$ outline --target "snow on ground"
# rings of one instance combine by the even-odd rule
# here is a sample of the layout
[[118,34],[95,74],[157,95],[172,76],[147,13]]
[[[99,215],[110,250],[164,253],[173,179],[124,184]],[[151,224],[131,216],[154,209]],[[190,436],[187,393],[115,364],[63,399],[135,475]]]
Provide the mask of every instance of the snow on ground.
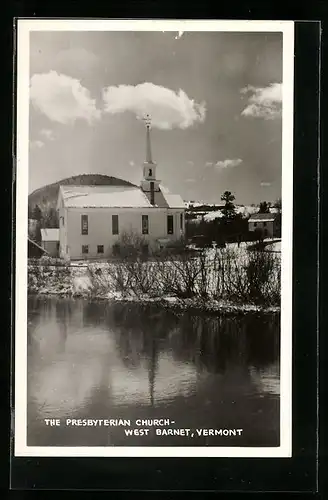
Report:
[[[236,205],[235,208],[236,213],[241,215],[247,218],[248,217],[259,211],[259,206],[245,205]],[[214,207],[222,205],[223,201],[219,201],[216,203],[210,203],[202,201],[184,201],[185,208],[188,210],[202,206],[206,206]],[[218,207],[218,210],[207,212],[202,213],[206,221],[211,221],[222,217],[222,211]],[[277,213],[280,211],[274,207],[270,207],[270,213]]]
[[224,217],[224,215],[222,211],[220,210],[215,211],[209,212],[204,215],[204,220],[207,222],[212,221],[216,219]]
[[[228,308],[241,306],[229,304],[229,291],[233,285],[240,286],[240,279],[246,279],[245,271],[250,254],[248,250],[249,243],[241,242],[239,246],[235,243],[227,244],[225,249],[207,248],[201,257],[196,255],[187,264],[177,258],[162,263],[150,260],[131,267],[131,264],[116,262],[109,263],[105,261],[73,261],[70,266],[43,266],[42,270],[43,278],[38,273],[34,274],[32,265],[29,277],[29,291],[33,293],[52,294],[93,297],[115,300],[163,301],[172,306],[176,303],[182,307],[187,305],[186,299],[177,299],[176,289],[184,290],[186,277],[194,276],[194,291],[200,291],[206,287],[209,297],[206,301],[206,308],[215,310],[220,307]],[[198,295],[190,301],[190,306],[200,307],[199,302],[202,296]],[[272,255],[277,259],[278,267],[274,269],[274,274],[279,272],[280,253],[276,251]],[[272,243],[272,239],[267,241],[272,246],[279,248],[279,242]],[[223,276],[229,276],[229,280],[223,279]],[[271,283],[276,281],[272,275]],[[203,300],[201,308],[205,307]],[[144,287],[139,287],[142,282]],[[253,305],[254,310],[258,307]]]
[[187,209],[194,207],[197,207],[205,205],[208,206],[212,207],[223,204],[221,203],[223,202],[214,203],[203,201],[186,201],[185,199],[184,204]]
[[[241,215],[246,218],[253,214],[258,212],[259,208],[255,206],[254,207],[250,206],[238,206],[238,204],[235,208],[236,213]],[[225,216],[224,215],[221,209],[205,213],[204,218],[205,221],[209,222],[219,218],[223,218]]]
[[281,241],[277,241],[275,242],[270,244],[265,247],[265,249],[274,252],[281,252]]
[[73,289],[75,293],[83,293],[87,291],[91,288],[91,282],[88,276],[84,275],[85,276],[73,276],[72,279]]
[[236,213],[240,214],[246,217],[258,212],[259,211],[259,207],[255,206],[246,206],[240,205],[242,206],[236,206]]

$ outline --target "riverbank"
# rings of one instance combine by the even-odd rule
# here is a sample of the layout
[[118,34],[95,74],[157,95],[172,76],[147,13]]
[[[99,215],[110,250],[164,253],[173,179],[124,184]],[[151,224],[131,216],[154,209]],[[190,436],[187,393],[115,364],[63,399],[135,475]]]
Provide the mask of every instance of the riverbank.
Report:
[[[91,301],[99,302],[137,304],[145,306],[149,305],[153,305],[163,309],[167,309],[178,312],[187,310],[193,312],[211,314],[223,313],[230,314],[259,313],[280,313],[280,306],[271,306],[248,303],[234,303],[224,300],[202,299],[198,297],[190,298],[180,298],[172,296],[159,297],[141,296],[124,296],[117,292],[109,292],[97,293],[84,282],[80,279],[75,281],[75,283],[70,283],[64,280],[58,281],[41,286],[33,286],[28,288],[28,293],[30,296],[45,297],[51,297],[77,299],[85,299]],[[78,285],[76,281],[79,281]]]
[[248,252],[241,248],[215,251],[209,251],[192,258],[184,255],[151,260],[133,259],[111,261],[63,263],[30,262],[28,268],[28,290],[30,294],[101,300],[143,304],[155,303],[164,308],[180,310],[193,310],[209,312],[249,312],[261,311],[276,312],[280,310],[280,258],[268,252]]
[[221,301],[192,299],[181,299],[174,297],[155,298],[151,297],[133,297],[125,298],[117,296],[108,295],[108,296],[95,295],[91,293],[67,293],[67,291],[44,290],[29,292],[29,295],[51,297],[76,299],[83,298],[89,300],[102,302],[106,301],[109,303],[113,302],[122,303],[137,303],[144,306],[152,304],[165,309],[180,311],[200,312],[209,314],[214,313],[232,313],[236,314],[251,313],[280,313],[280,307],[274,306],[266,306],[251,304],[237,304]]

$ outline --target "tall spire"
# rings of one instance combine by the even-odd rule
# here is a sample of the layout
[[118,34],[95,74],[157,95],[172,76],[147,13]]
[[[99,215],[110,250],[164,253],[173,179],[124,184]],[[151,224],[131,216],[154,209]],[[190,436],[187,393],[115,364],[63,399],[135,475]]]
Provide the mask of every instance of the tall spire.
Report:
[[156,197],[156,193],[161,189],[159,188],[160,182],[156,176],[156,162],[154,162],[152,158],[151,147],[150,133],[151,123],[151,118],[148,114],[143,117],[146,127],[146,158],[143,164],[143,178],[141,182],[141,186],[143,190],[146,194],[151,204],[151,205],[155,205]]
[[151,148],[150,133],[151,123],[151,119],[149,114],[147,114],[143,120],[145,121],[146,127],[146,163],[152,164],[153,163],[152,158]]

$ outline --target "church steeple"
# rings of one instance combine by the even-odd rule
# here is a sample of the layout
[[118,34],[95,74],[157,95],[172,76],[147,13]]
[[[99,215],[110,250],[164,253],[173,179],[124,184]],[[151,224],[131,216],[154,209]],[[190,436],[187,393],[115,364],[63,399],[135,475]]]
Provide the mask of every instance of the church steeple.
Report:
[[151,124],[151,120],[149,115],[145,115],[147,116],[144,119],[144,120],[146,124],[146,163],[152,164],[153,163],[152,158],[151,147],[150,132]]
[[157,193],[161,192],[159,186],[160,182],[156,177],[156,162],[154,162],[152,158],[151,143],[150,131],[151,127],[151,117],[147,114],[143,119],[146,125],[146,160],[143,165],[143,178],[141,181],[141,187],[144,192],[147,196],[151,204],[156,205]]
[[156,162],[153,161],[152,157],[150,132],[151,128],[151,119],[149,113],[143,119],[146,125],[146,161],[144,162],[143,175],[143,180],[156,181]]

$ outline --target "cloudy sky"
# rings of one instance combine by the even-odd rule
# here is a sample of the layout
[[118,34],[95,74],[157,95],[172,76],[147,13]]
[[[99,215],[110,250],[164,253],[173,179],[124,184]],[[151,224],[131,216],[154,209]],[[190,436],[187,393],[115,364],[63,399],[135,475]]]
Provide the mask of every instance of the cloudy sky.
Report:
[[184,199],[217,202],[225,189],[235,193],[237,203],[248,204],[264,200],[273,201],[281,195],[281,124],[282,38],[281,33],[157,32],[32,32],[30,36],[30,123],[29,192],[44,185],[72,175],[87,173],[98,173],[117,176],[138,184],[142,174],[142,163],[145,158],[145,129],[140,117],[149,112],[152,117],[152,147],[154,159],[158,164],[158,176],[169,189],[182,195]]

